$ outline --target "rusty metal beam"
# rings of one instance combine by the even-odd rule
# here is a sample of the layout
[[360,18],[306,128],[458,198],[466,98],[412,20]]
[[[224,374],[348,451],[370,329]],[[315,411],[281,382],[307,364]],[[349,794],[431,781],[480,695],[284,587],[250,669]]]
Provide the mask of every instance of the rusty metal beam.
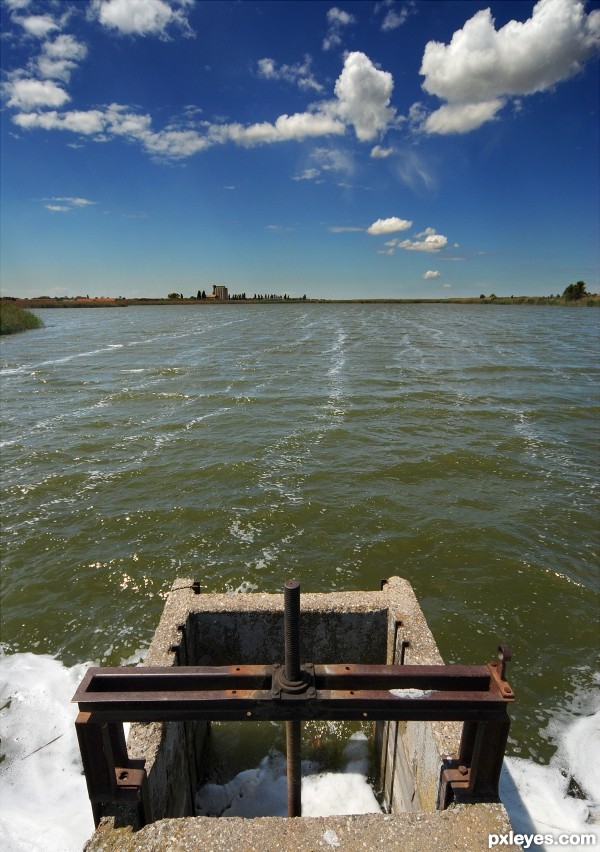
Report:
[[506,703],[515,699],[507,682],[497,682],[488,666],[409,666],[347,665],[302,666],[312,673],[309,688],[301,694],[273,695],[275,666],[196,667],[150,667],[88,670],[73,699],[81,710],[92,713],[95,721],[228,721],[254,719],[278,721],[297,720],[358,720],[364,718],[375,720],[481,720],[494,718],[505,713]]

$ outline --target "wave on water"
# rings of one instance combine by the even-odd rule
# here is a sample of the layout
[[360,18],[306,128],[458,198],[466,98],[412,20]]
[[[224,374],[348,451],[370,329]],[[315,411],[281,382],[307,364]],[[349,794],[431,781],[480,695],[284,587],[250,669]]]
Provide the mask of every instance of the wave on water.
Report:
[[[0,814],[0,848],[5,852],[78,852],[93,831],[93,821],[79,755],[74,723],[77,710],[70,700],[89,663],[66,667],[52,656],[27,653],[6,654],[0,651],[0,734],[1,738],[0,787],[3,808]],[[500,794],[507,808],[515,832],[530,834],[595,834],[600,842],[600,777],[596,771],[600,761],[600,696],[591,690],[577,696],[572,705],[551,719],[548,732],[558,749],[547,766],[514,757],[506,758]],[[380,810],[367,780],[367,743],[360,733],[349,740],[343,754],[344,772],[334,774],[319,771],[319,767],[304,765],[303,806],[305,815],[322,816],[337,813],[362,813]],[[250,816],[264,814],[267,799],[271,814],[285,812],[285,759],[275,752],[263,759],[257,769],[247,770],[225,785],[214,785],[198,793],[196,803],[197,813],[223,813]]]

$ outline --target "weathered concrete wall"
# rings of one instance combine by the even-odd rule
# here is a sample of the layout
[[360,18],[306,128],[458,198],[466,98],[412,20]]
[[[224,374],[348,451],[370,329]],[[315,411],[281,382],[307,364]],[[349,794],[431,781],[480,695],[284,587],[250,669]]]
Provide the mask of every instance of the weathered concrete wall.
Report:
[[[445,756],[458,752],[462,727],[461,723],[410,721],[385,723],[378,727],[377,741],[381,756],[381,776],[387,809],[393,813],[436,810],[441,767]],[[387,664],[403,663],[414,665],[439,665],[444,663],[410,583],[401,578],[392,576],[387,582],[383,590],[388,599],[388,621]]]

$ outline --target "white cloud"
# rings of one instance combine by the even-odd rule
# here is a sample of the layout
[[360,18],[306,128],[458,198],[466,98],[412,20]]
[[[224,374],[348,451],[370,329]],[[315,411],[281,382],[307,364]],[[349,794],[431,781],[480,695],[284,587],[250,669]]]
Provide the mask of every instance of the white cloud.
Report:
[[9,9],[11,11],[19,11],[26,8],[30,4],[30,0],[5,0],[5,4]]
[[332,7],[327,14],[327,18],[329,26],[323,42],[323,50],[328,50],[341,44],[342,40],[341,33],[343,28],[356,22],[355,16],[337,7]]
[[315,168],[307,168],[300,173],[294,176],[293,180],[297,181],[308,180],[313,180],[318,177],[321,173],[319,169]]
[[425,119],[424,128],[429,133],[462,133],[474,129],[494,117],[508,98],[545,91],[580,71],[586,60],[600,47],[600,10],[594,10],[586,15],[582,0],[540,0],[534,7],[530,18],[523,23],[512,20],[499,30],[495,29],[493,17],[489,8],[478,12],[455,33],[448,45],[432,41],[426,45],[420,71],[424,78],[423,89],[448,103]]
[[377,69],[368,57],[363,52],[351,52],[346,57],[343,69],[335,85],[335,91],[338,101],[334,108],[335,112],[354,126],[357,138],[361,141],[370,141],[385,130],[395,117],[395,110],[389,106],[393,87],[393,78],[391,73]]
[[304,62],[291,65],[282,65],[278,67],[276,62],[270,58],[263,58],[258,61],[258,73],[261,78],[272,80],[283,80],[296,85],[302,90],[313,90],[319,92],[323,89],[322,85],[315,79],[311,69],[312,59],[307,53],[304,58]]
[[393,162],[393,170],[400,181],[406,184],[415,192],[421,192],[423,189],[430,190],[435,187],[436,182],[435,177],[424,157],[411,147],[407,147],[402,149],[396,150],[396,155]]
[[423,280],[432,280],[440,278],[440,272],[436,270],[428,270],[424,273],[423,278]]
[[[60,113],[55,110],[44,112],[19,112],[13,118],[13,122],[23,129],[66,130],[103,141],[112,136],[120,136],[139,143],[150,153],[159,157],[177,159],[191,156],[212,146],[230,141],[245,147],[278,142],[297,140],[331,134],[344,134],[345,124],[327,115],[304,113],[288,116],[280,116],[274,124],[266,122],[245,127],[239,124],[219,125],[209,125],[204,133],[191,129],[178,129],[170,127],[157,131],[152,130],[152,120],[149,115],[129,112],[126,106],[114,104],[104,110],[72,111]],[[23,109],[30,109],[34,93],[29,91],[13,93],[12,105],[18,105]],[[52,83],[34,81],[41,86],[56,86]],[[15,99],[18,94],[25,103],[17,104]]]
[[408,18],[417,11],[415,0],[408,0],[399,9],[396,0],[383,0],[375,4],[374,10],[375,14],[385,11],[385,15],[381,25],[381,30],[385,32],[393,31],[405,23]]
[[391,8],[386,14],[381,26],[382,31],[391,31],[397,29],[407,20],[408,14],[404,8],[398,13],[395,9]]
[[11,81],[5,85],[5,92],[10,96],[7,102],[8,106],[27,111],[44,107],[59,107],[71,99],[69,95],[55,83],[49,80],[42,81],[30,78],[22,78]]
[[275,123],[263,122],[245,127],[239,124],[216,126],[212,128],[212,137],[217,141],[223,141],[227,139],[246,147],[275,142],[298,140],[332,134],[341,136],[345,131],[345,125],[331,116],[318,113],[299,113],[292,115],[283,115],[278,117]]
[[87,56],[87,47],[72,36],[67,34],[61,34],[52,41],[45,42],[43,46],[44,53],[51,59],[66,59],[74,61],[82,61]]
[[[158,158],[182,158],[227,142],[246,147],[345,134],[350,125],[360,141],[370,141],[395,121],[395,110],[389,106],[393,83],[392,75],[376,68],[367,56],[358,52],[347,55],[343,69],[335,85],[335,98],[314,103],[304,112],[280,115],[274,122],[265,121],[252,124],[199,122],[186,107],[185,120],[174,121],[161,130],[152,130],[152,116],[131,111],[128,107],[115,104],[99,109],[58,112],[58,108],[70,100],[68,93],[50,78],[43,80],[18,76],[5,84],[4,91],[8,105],[20,111],[12,119],[22,129],[66,130],[103,141],[119,135],[137,143]],[[87,47],[70,36],[62,35],[44,45],[38,68],[44,75],[67,82],[76,62],[86,57]],[[316,162],[310,166],[323,171],[354,172],[354,163],[346,152],[333,148],[319,148],[310,155]],[[275,75],[281,72],[272,60],[264,59],[260,66],[264,75]],[[387,157],[393,150],[375,146],[372,157]],[[308,57],[302,66],[288,66],[297,75],[309,71]]]
[[31,15],[31,16],[16,19],[29,34],[41,38],[45,37],[54,30],[60,29],[58,25],[49,15]]
[[421,251],[431,253],[438,252],[446,246],[448,241],[447,237],[436,233],[429,233],[421,240],[418,239],[413,241],[410,240],[396,241],[396,247],[413,251]]
[[84,207],[96,204],[97,202],[92,201],[88,199],[77,197],[58,197],[51,200],[68,203],[74,207]]
[[175,26],[182,30],[184,35],[193,35],[185,13],[185,8],[188,4],[186,0],[127,0],[94,0],[93,7],[101,24],[107,28],[114,29],[125,35],[154,35],[164,38],[168,38],[168,31],[171,26]]
[[68,82],[73,71],[77,67],[76,63],[85,59],[87,52],[87,47],[70,35],[61,34],[53,41],[48,41],[43,44],[42,52],[37,61],[38,70],[43,77],[58,79]]
[[476,103],[458,104],[452,103],[444,105],[427,117],[424,128],[430,133],[446,134],[455,133],[465,133],[478,128],[484,123],[494,118],[497,112],[505,105],[505,101],[498,99],[490,101]]
[[331,226],[328,230],[332,233],[346,233],[363,232],[364,229],[360,227],[348,226]]
[[83,111],[72,111],[64,113],[58,113],[54,110],[41,113],[33,112],[16,114],[13,118],[13,122],[23,129],[29,130],[36,128],[48,130],[66,130],[83,135],[96,135],[102,133],[106,127],[105,115],[99,110]]
[[69,212],[77,208],[83,208],[98,203],[87,199],[76,197],[57,197],[44,200],[53,203],[46,203],[44,206],[49,210],[53,212]]
[[383,159],[391,156],[394,152],[394,148],[384,148],[378,145],[373,147],[370,153],[371,158],[376,158]]
[[413,225],[412,221],[401,219],[398,217],[391,217],[384,219],[379,219],[377,220],[367,228],[367,233],[374,235],[385,235],[400,231],[408,230]]
[[330,148],[320,147],[314,149],[311,154],[311,158],[316,161],[320,169],[327,171],[340,172],[349,175],[354,172],[354,164],[352,158],[344,151],[337,148]]
[[355,18],[352,14],[340,9],[336,7],[332,7],[327,14],[327,18],[330,25],[345,26],[355,22]]

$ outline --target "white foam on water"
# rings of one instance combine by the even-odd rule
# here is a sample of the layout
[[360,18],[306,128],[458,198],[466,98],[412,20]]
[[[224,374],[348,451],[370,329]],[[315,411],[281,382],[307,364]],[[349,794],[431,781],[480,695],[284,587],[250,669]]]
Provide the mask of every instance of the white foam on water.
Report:
[[78,707],[69,703],[88,664],[66,668],[53,657],[29,653],[7,654],[0,652],[0,725],[1,749],[4,759],[0,765],[0,848],[6,852],[79,852],[95,828],[82,770],[74,723]]
[[[5,852],[79,852],[93,830],[93,820],[82,770],[74,725],[77,710],[70,700],[86,669],[87,662],[68,668],[52,656],[27,653],[6,654],[0,649],[0,731],[2,760],[0,764],[0,848]],[[527,834],[595,834],[600,845],[600,694],[589,689],[578,696],[571,707],[556,715],[544,732],[558,747],[548,765],[509,756],[505,761],[500,793],[509,813],[514,831]],[[303,813],[308,816],[375,812],[380,809],[366,777],[368,769],[368,745],[363,734],[353,735],[343,751],[343,772],[321,772],[316,765],[304,761],[302,785]],[[288,812],[284,756],[275,752],[262,760],[258,768],[245,771],[226,785],[209,785],[198,792],[197,805],[199,812],[254,816],[264,813],[283,816]],[[123,664],[138,662],[145,649],[141,649]],[[333,848],[337,844],[333,833],[323,840]],[[574,788],[583,798],[573,796]],[[543,845],[529,848],[543,850]]]
[[[361,733],[355,733],[350,737],[342,755],[344,766],[343,772],[319,772],[318,767],[308,761],[302,761],[302,816],[323,816],[381,812],[381,808],[366,777],[369,765],[369,745],[366,736]],[[207,784],[199,789],[195,798],[195,813],[200,816],[287,816],[287,794],[286,759],[281,753],[274,751],[262,760],[258,768],[242,771],[231,781],[223,785]]]
[[[568,835],[595,834],[595,844],[600,846],[600,694],[597,689],[576,695],[571,708],[550,721],[546,734],[557,744],[557,749],[548,764],[538,764],[518,757],[507,757],[504,762],[500,786],[501,798],[508,812],[515,832],[534,834]],[[529,849],[540,850],[550,849],[552,845],[532,845]],[[575,842],[571,845],[560,846],[565,849],[576,848],[582,844]]]

